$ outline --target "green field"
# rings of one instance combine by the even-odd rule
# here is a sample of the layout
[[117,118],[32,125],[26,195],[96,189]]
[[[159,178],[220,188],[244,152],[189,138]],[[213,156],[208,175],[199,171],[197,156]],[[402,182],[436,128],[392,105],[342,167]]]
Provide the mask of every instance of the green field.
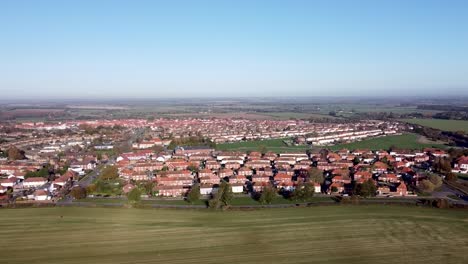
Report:
[[468,132],[468,121],[462,120],[453,120],[433,119],[402,119],[401,121],[407,122],[409,123],[416,124],[433,128],[445,131],[461,131]]
[[345,148],[352,150],[357,149],[368,149],[375,150],[384,149],[388,149],[394,146],[398,148],[405,149],[421,149],[427,147],[433,147],[444,148],[445,146],[441,144],[437,144],[423,143],[418,140],[419,136],[414,134],[405,134],[401,135],[398,135],[375,138],[344,144],[340,144],[328,147],[333,150],[337,150]]
[[167,210],[57,207],[51,208],[5,209],[0,212],[0,246],[2,250],[1,263],[7,263],[225,263],[404,263],[467,263],[468,241],[468,211],[461,211],[412,207],[382,206],[329,206],[323,207],[214,212],[207,210]]
[[288,146],[282,141],[286,139],[269,139],[267,140],[260,140],[239,142],[218,144],[216,145],[216,149],[221,150],[225,150],[248,151],[259,151],[264,148],[268,151],[272,151],[277,153],[290,152],[295,152],[299,151],[304,152],[311,147],[305,145],[297,146]]

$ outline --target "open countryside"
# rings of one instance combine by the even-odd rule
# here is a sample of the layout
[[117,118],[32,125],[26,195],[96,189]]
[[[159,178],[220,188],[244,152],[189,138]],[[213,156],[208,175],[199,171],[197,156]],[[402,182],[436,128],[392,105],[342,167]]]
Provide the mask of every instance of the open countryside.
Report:
[[[269,209],[250,211],[227,211],[223,212],[188,210],[107,209],[103,208],[66,208],[12,209],[1,214],[0,246],[6,254],[2,255],[2,263],[196,263],[376,263],[466,263],[468,227],[468,212],[464,211],[379,205],[381,206],[336,206],[305,208]],[[17,250],[18,245],[22,245],[22,250]],[[24,235],[26,229],[29,235]]]
[[461,131],[468,132],[468,121],[466,120],[455,120],[433,119],[419,119],[415,118],[413,119],[402,119],[402,121],[414,124],[416,124],[433,128],[442,130],[443,131]]

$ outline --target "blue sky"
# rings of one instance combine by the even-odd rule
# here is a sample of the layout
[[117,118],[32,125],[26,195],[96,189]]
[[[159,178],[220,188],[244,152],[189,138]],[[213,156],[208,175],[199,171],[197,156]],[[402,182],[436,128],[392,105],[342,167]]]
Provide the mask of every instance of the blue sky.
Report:
[[430,96],[468,94],[468,1],[440,0],[320,1],[276,0],[260,1],[182,1],[178,0],[164,1],[45,1],[1,0],[0,5],[0,97],[7,98],[127,98],[257,96],[351,96],[368,95],[387,96],[426,95]]

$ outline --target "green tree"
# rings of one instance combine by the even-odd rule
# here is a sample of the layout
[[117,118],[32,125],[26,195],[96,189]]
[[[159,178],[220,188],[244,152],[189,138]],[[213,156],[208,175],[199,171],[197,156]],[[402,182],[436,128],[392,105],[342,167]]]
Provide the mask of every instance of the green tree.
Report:
[[131,203],[139,203],[141,200],[141,193],[139,189],[137,188],[133,188],[127,195],[128,201]]
[[100,178],[105,180],[114,179],[118,178],[118,170],[116,166],[107,166],[102,170]]
[[224,181],[222,181],[219,187],[217,192],[209,202],[209,207],[212,208],[217,209],[221,207],[230,205],[231,202],[233,197],[232,190],[230,184]]
[[315,183],[319,183],[322,184],[324,180],[324,178],[323,171],[315,167],[312,167],[312,168],[308,170],[308,173],[311,181]]
[[274,199],[276,196],[276,191],[273,186],[269,185],[263,189],[263,190],[260,196],[259,201],[262,204],[271,204],[271,203]]
[[197,173],[199,171],[199,167],[198,166],[194,164],[190,164],[188,167],[188,171],[189,170],[194,173]]
[[291,198],[291,199],[295,201],[304,202],[310,200],[314,195],[314,187],[312,183],[299,183],[296,187],[292,193]]
[[192,204],[199,200],[200,198],[200,187],[198,183],[196,184],[194,184],[187,195],[187,201]]
[[87,193],[86,189],[80,186],[77,186],[72,188],[70,193],[74,199],[82,199],[86,198],[87,194]]
[[361,160],[360,159],[360,158],[356,156],[356,158],[355,156],[352,162],[353,162],[353,165],[355,165],[359,164]]
[[371,179],[368,180],[363,183],[357,185],[356,190],[357,194],[364,197],[368,197],[375,196],[376,194],[377,188],[374,181]]

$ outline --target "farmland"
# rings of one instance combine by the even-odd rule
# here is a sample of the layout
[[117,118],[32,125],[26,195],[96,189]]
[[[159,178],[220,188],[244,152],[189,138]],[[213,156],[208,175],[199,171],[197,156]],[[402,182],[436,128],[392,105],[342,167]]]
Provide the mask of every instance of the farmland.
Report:
[[392,206],[329,206],[323,207],[214,212],[207,210],[169,210],[86,208],[66,207],[4,210],[0,215],[0,242],[3,263],[377,263],[466,263],[468,227],[468,212],[464,211]]
[[344,144],[340,144],[328,147],[333,150],[338,150],[344,148],[351,149],[368,149],[375,150],[384,149],[388,149],[394,146],[398,148],[413,149],[421,149],[427,147],[433,147],[444,148],[445,146],[441,144],[434,143],[428,142],[422,142],[418,135],[412,134],[405,134],[401,135],[397,135],[368,139],[361,141]]
[[468,121],[464,120],[454,120],[432,119],[403,119],[402,121],[414,124],[416,124],[433,128],[445,131],[461,131],[468,132]]

